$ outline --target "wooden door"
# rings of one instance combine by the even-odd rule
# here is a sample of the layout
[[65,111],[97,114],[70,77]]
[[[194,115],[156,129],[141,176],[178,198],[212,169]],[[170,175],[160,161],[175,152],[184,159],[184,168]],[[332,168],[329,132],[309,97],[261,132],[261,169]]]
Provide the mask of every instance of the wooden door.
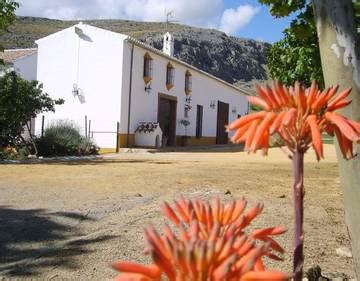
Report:
[[199,105],[197,105],[197,109],[196,122],[196,136],[197,138],[201,138],[202,136],[203,118],[203,106]]
[[228,123],[229,108],[229,104],[219,101],[218,100],[217,113],[217,130],[216,143],[219,144],[227,144],[228,142],[228,134],[225,130],[225,125],[229,124]]
[[166,145],[169,146],[173,146],[175,145],[176,135],[176,115],[177,101],[163,97],[159,97],[158,112],[158,121],[160,125],[161,130],[162,128],[163,135],[167,140]]

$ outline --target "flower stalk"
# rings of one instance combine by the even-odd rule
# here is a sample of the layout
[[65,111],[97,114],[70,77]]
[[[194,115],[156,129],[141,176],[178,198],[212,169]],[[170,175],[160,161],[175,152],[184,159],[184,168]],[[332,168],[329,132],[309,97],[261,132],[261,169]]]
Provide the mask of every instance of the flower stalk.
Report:
[[303,183],[304,159],[304,153],[298,150],[296,150],[292,158],[293,166],[294,182],[293,189],[294,211],[295,222],[294,229],[294,258],[293,263],[294,281],[302,281],[304,259],[303,252],[304,235],[303,228],[303,209],[304,187]]

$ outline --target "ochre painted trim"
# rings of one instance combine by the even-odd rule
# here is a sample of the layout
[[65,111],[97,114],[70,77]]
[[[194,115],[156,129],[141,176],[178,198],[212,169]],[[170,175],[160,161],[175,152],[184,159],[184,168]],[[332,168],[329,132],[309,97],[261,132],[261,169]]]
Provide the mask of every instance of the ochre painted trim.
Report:
[[167,91],[168,90],[170,90],[175,86],[171,83],[170,83],[166,84]]
[[[188,137],[188,138],[185,146],[189,146],[206,145],[215,145],[216,143],[216,137],[205,137],[197,138],[194,136]],[[176,144],[177,146],[181,146],[182,144],[182,140],[183,136],[176,136]]]
[[151,81],[152,81],[152,78],[148,76],[144,76],[143,78],[146,85]]
[[128,139],[128,135],[126,134],[118,134],[118,138],[119,146],[120,148],[133,147],[135,144],[135,134],[129,134],[129,144],[127,143]]

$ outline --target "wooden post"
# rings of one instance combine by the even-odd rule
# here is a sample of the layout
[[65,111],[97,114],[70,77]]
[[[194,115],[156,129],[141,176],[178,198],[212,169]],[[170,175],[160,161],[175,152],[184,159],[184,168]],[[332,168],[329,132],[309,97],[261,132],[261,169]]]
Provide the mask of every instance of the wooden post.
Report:
[[85,136],[87,139],[87,123],[88,125],[87,119],[87,115],[85,115]]
[[120,126],[120,122],[117,122],[116,138],[116,153],[119,153],[120,144],[119,143],[119,136]]
[[45,117],[46,116],[42,115],[42,119],[41,132],[41,137],[45,136],[44,135],[44,127]]
[[89,120],[88,134],[89,139],[91,136],[91,120]]

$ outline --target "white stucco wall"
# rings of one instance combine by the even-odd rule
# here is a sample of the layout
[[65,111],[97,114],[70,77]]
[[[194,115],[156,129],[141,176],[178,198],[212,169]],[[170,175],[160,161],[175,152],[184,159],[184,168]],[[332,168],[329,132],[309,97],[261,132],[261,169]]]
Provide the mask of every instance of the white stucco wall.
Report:
[[[95,131],[94,140],[101,147],[116,147],[116,125],[120,120],[122,79],[121,79],[123,63],[123,43],[126,36],[83,24],[76,25],[83,31],[84,36],[79,37],[75,32],[75,27],[68,28],[37,41],[38,47],[38,65],[37,78],[44,86],[44,91],[54,98],[61,98],[65,99],[65,104],[56,107],[56,113],[45,113],[45,127],[57,119],[66,119],[74,121],[85,135],[85,114],[91,122],[91,131]],[[83,92],[87,102],[82,105],[72,93],[74,82]],[[41,115],[36,119],[35,130],[38,135],[41,130]],[[106,133],[95,133],[97,132],[108,132]]]
[[[135,135],[135,145],[140,146],[148,147],[152,147],[156,148],[157,146],[160,147],[161,147],[162,143],[161,144],[162,136],[162,132],[159,126],[157,129],[152,132],[136,132]],[[157,141],[157,136],[158,138],[158,144]]]
[[[176,135],[185,135],[185,128],[179,123],[184,117],[184,109],[186,96],[184,91],[185,85],[185,74],[188,69],[192,75],[192,109],[189,113],[188,119],[191,123],[187,128],[187,136],[196,136],[196,105],[203,105],[203,127],[202,136],[207,137],[215,137],[217,128],[217,101],[221,101],[229,104],[229,122],[235,120],[237,116],[246,114],[248,110],[248,103],[245,95],[235,89],[192,69],[188,68],[183,65],[159,55],[134,45],[134,55],[132,85],[131,116],[130,129],[130,133],[134,132],[139,122],[157,122],[158,100],[158,94],[161,93],[177,97],[177,122]],[[124,105],[128,104],[129,88],[129,71],[124,69],[130,69],[131,44],[126,42],[124,50],[124,55],[123,94],[122,101]],[[148,52],[153,60],[153,78],[151,82],[152,91],[148,94],[145,90],[145,84],[143,80],[143,73],[144,55]],[[175,67],[175,80],[174,87],[168,91],[166,87],[166,69],[169,62]],[[121,132],[126,134],[127,130],[127,118],[128,109],[123,107],[122,115]],[[216,102],[216,109],[209,108],[212,100]],[[236,113],[231,113],[234,106],[236,109]]]
[[32,80],[36,80],[37,78],[37,52],[27,56],[22,57],[18,59],[14,62],[14,69],[23,79],[31,81]]

